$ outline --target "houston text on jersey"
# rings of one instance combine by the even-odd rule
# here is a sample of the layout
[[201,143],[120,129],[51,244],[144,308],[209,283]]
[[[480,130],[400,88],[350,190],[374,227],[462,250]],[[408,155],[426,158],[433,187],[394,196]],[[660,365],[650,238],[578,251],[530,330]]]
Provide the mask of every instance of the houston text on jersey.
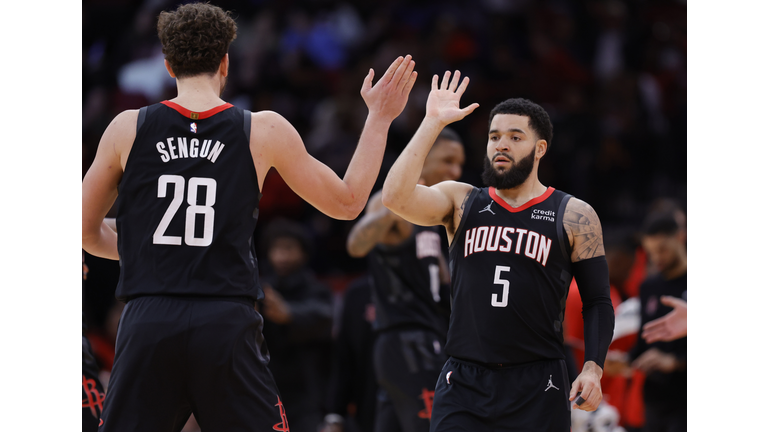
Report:
[[[512,252],[514,247],[514,253],[519,255],[522,251],[526,256],[539,262],[542,266],[546,266],[547,261],[551,248],[551,239],[531,230],[510,227],[492,226],[479,226],[466,231],[464,243],[464,257],[481,252]],[[509,236],[517,235],[516,242]]]

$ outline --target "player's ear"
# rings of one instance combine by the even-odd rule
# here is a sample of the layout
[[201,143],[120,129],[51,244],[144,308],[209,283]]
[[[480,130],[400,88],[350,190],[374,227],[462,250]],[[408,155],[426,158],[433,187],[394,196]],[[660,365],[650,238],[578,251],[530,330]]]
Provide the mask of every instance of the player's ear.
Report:
[[175,73],[174,73],[170,64],[167,60],[168,59],[164,59],[164,63],[165,67],[169,74],[172,78],[176,78]]
[[536,150],[535,157],[538,159],[542,158],[546,153],[548,149],[548,144],[546,140],[541,139],[536,142],[535,147],[536,145]]
[[223,77],[227,77],[228,73],[229,61],[228,52],[222,59],[220,64],[220,68],[219,70],[222,76]]

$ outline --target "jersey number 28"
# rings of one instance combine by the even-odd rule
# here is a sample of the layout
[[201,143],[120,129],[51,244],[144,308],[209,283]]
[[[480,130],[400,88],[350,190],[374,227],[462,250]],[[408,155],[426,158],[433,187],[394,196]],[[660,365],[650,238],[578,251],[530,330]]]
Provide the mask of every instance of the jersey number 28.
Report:
[[[189,181],[186,195],[188,206],[186,210],[185,221],[184,241],[185,245],[202,247],[209,246],[212,242],[215,211],[212,207],[215,203],[216,191],[216,180],[211,178],[191,177]],[[167,245],[182,245],[182,237],[166,235],[166,231],[175,215],[180,208],[184,199],[185,180],[183,176],[173,175],[161,175],[158,180],[158,198],[165,198],[169,183],[174,185],[172,200],[170,204],[153,235],[153,243]],[[198,214],[203,214],[203,237],[195,237],[195,226]],[[201,185],[206,188],[204,205],[197,205],[197,199]]]

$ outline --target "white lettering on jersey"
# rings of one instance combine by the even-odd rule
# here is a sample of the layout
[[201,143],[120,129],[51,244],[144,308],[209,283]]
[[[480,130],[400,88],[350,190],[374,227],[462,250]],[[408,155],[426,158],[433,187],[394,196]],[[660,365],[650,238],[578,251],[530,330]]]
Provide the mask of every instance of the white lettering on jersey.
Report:
[[[484,251],[485,249],[486,243],[488,236],[489,227],[485,226],[477,227],[477,232],[475,245],[474,249],[475,253]],[[481,235],[482,232],[482,237]]]
[[416,235],[415,239],[416,241],[416,248],[417,258],[420,259],[427,257],[438,257],[441,252],[440,237],[437,233],[430,231],[422,231]]
[[155,145],[158,151],[161,155],[161,159],[163,162],[167,162],[171,160],[171,159],[168,153],[165,149],[165,145],[163,142],[159,142]]
[[[509,227],[481,226],[465,231],[465,252],[464,257],[481,252],[497,252],[511,253],[513,241],[508,235],[516,232],[518,236],[514,253],[520,255],[522,250],[523,255],[535,260],[545,267],[551,250],[552,240],[536,232],[524,229]],[[521,247],[525,242],[525,248]],[[417,255],[418,253],[418,242],[417,244]],[[439,248],[439,238],[437,245]]]
[[172,159],[177,159],[178,157],[175,153],[175,148],[173,144],[173,138],[171,137],[172,138],[167,138],[168,146],[171,158]]
[[549,210],[533,209],[531,219],[538,220],[546,220],[551,222],[555,222],[556,211]]
[[475,235],[476,231],[476,228],[473,228],[471,231],[469,230],[466,231],[465,242],[465,253],[464,257],[466,257],[474,252],[473,248]]
[[506,243],[505,245],[500,247],[499,250],[501,252],[509,252],[511,249],[512,245],[512,241],[508,236],[508,234],[514,234],[515,232],[515,228],[509,227],[504,227],[504,228],[502,232],[502,238]]
[[[502,231],[502,227],[498,227],[499,230],[495,230],[497,227],[491,226],[489,232],[488,236],[488,240],[486,250],[490,252],[497,251],[499,246],[500,235]],[[494,230],[496,231],[495,240],[494,237]]]
[[530,230],[527,240],[525,251],[525,255],[531,258],[536,259],[536,255],[539,241],[539,234]]
[[197,138],[193,138],[190,142],[190,154],[189,152],[190,157],[194,157],[192,158],[198,157],[198,151],[199,141]]
[[167,144],[161,141],[156,144],[156,148],[160,154],[161,160],[165,163],[177,159],[195,158],[199,157],[208,159],[214,164],[225,147],[225,144],[217,140],[212,147],[213,140],[204,140],[201,147],[200,142],[197,138],[191,138],[188,146],[186,137],[178,137],[176,138],[170,137],[166,139]]

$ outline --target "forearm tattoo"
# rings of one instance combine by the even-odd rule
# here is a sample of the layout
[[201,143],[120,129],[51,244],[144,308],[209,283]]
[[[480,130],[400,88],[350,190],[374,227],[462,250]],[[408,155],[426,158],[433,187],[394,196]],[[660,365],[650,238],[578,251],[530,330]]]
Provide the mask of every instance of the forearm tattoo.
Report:
[[593,208],[583,201],[576,199],[571,199],[567,205],[563,221],[573,249],[572,256],[572,261],[575,262],[599,256],[605,255],[602,228],[598,217]]

